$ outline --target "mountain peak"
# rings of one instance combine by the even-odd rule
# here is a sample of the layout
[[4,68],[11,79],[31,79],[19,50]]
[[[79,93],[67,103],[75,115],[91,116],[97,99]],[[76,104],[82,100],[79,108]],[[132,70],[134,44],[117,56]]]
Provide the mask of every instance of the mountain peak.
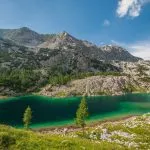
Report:
[[80,41],[73,36],[68,33],[69,32],[64,31],[60,33],[59,33],[57,37],[57,40],[61,42],[62,45],[63,43],[65,44],[69,43],[68,44],[72,43],[76,44]]
[[0,37],[6,39],[10,40],[18,44],[19,45],[27,46],[31,47],[36,46],[43,42],[44,41],[42,36],[36,32],[27,27],[22,27],[18,29],[13,29],[3,30],[2,28],[1,32]]
[[28,31],[30,30],[31,32],[31,29],[27,27],[22,27],[18,29]]
[[72,38],[76,39],[74,37],[67,32],[65,31],[62,32],[57,35],[62,39]]
[[22,27],[18,29],[14,29],[14,31],[16,31],[18,33],[22,33],[26,34],[29,33],[34,34],[38,34],[38,33],[31,29],[27,27]]
[[65,31],[64,31],[60,33],[60,35],[64,35],[65,36],[69,35],[69,33]]

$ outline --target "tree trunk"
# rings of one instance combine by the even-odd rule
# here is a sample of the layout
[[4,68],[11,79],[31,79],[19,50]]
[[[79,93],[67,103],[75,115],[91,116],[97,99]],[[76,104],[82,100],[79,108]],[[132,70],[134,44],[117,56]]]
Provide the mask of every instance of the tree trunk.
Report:
[[83,135],[84,136],[85,135],[84,126],[82,127]]

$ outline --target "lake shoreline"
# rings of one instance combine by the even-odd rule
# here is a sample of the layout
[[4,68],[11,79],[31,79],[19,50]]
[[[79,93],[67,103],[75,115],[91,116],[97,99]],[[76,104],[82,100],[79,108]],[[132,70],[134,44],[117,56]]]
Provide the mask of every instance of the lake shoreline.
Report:
[[[33,96],[42,96],[50,98],[57,98],[55,99],[60,98],[68,98],[77,97],[81,97],[84,95],[73,96],[61,97],[63,96],[57,97],[59,96],[55,96],[51,97],[53,96],[44,95],[36,93],[29,93],[31,94],[27,93],[29,94],[24,95],[26,94],[11,96],[6,96],[0,95],[0,100],[4,100],[5,99],[6,100],[7,99],[20,97]],[[127,93],[118,94],[106,95],[88,95],[88,97],[92,97],[103,96],[121,96],[131,94],[150,94],[150,92],[144,92],[146,93],[140,92],[134,92],[130,93],[131,92]]]
[[[41,133],[45,132],[44,133],[50,132],[54,132],[54,130],[58,130],[56,131],[62,133],[62,129],[63,131],[64,129],[68,131],[68,132],[71,131],[71,132],[76,130],[80,130],[82,129],[74,124],[72,125],[67,125],[59,126],[43,127],[39,128],[41,127],[37,128],[31,128],[31,130],[38,132],[43,132]],[[86,127],[88,128],[89,127],[95,127],[99,125],[101,125],[107,123],[111,123],[120,122],[125,120],[134,118],[135,117],[140,116],[138,115],[130,115],[126,116],[113,119],[111,119],[97,120],[92,122],[92,121],[87,123]]]
[[8,98],[12,98],[7,96],[1,96],[0,94],[0,100],[3,99],[3,100]]

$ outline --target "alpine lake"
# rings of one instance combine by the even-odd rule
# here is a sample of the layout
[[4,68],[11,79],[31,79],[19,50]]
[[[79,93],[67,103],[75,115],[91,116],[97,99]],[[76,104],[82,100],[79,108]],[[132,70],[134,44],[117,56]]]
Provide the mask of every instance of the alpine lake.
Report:
[[[0,99],[0,124],[5,124],[20,128],[24,127],[23,126],[22,120],[25,109],[30,106],[32,110],[32,121],[31,128],[44,128],[60,126],[74,125],[75,121],[76,111],[79,105],[80,101],[82,97],[75,97],[59,98],[55,98],[43,96],[31,95],[26,95],[28,96],[23,96],[11,98]],[[117,96],[96,96],[86,97],[88,106],[89,116],[87,119],[87,123],[93,123],[99,121],[118,119],[134,115],[138,115],[150,112],[150,94],[139,93],[141,94],[128,94]]]

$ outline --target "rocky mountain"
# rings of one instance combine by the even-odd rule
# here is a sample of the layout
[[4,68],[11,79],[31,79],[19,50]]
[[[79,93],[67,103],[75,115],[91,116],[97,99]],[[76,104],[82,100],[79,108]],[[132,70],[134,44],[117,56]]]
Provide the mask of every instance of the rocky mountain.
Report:
[[6,70],[13,69],[39,69],[46,68],[49,70],[53,70],[58,71],[62,73],[67,73],[83,71],[87,72],[90,71],[118,71],[121,69],[118,67],[116,67],[108,63],[105,63],[101,61],[94,59],[90,58],[90,57],[85,55],[78,50],[77,51],[73,50],[72,52],[72,50],[50,49],[41,48],[36,52],[35,53],[35,48],[31,48],[23,46],[20,46],[16,44],[11,41],[1,39],[0,42],[0,69],[8,69]]
[[123,61],[136,62],[140,60],[143,60],[137,57],[133,57],[133,55],[132,55],[125,49],[119,46],[113,45],[106,45],[100,48],[102,49],[102,50],[105,54],[105,59],[108,60],[118,60]]
[[[113,45],[107,45],[99,47],[87,41],[78,39],[66,32],[64,32],[57,34],[40,34],[28,28],[24,27],[17,29],[0,29],[0,93],[10,94],[10,86],[12,93],[19,92],[21,88],[21,92],[27,91],[35,91],[32,89],[37,89],[49,83],[51,79],[55,81],[55,83],[59,82],[63,84],[73,79],[80,79],[83,73],[87,76],[89,72],[95,74],[100,72],[104,72],[108,73],[112,72],[116,72],[120,74],[126,74],[126,73],[124,63],[131,63],[135,64],[143,60],[132,55],[125,49],[119,46]],[[115,84],[113,85],[120,87],[120,91],[124,86],[119,85],[124,79],[120,78],[115,78]],[[90,83],[95,86],[95,81]],[[126,70],[129,71],[129,67],[127,67]],[[110,79],[107,83],[108,87]],[[106,90],[108,88],[104,88],[104,92]],[[112,91],[113,94],[117,91]],[[128,83],[127,77],[125,79]],[[82,87],[81,91],[85,89]],[[75,89],[76,93],[79,92]],[[83,82],[87,82],[84,79]],[[113,89],[119,89],[113,87]],[[100,78],[100,80],[104,80]],[[98,92],[97,90],[94,92]]]
[[44,42],[43,36],[30,29],[26,27],[21,27],[23,28],[15,29],[0,29],[0,36],[1,38],[10,40],[14,42],[19,45],[28,46],[36,46],[43,42]]
[[32,50],[34,49],[26,47],[17,45],[17,44],[9,40],[0,39],[0,70],[3,69],[3,70],[6,69],[17,69],[30,68],[34,68],[35,66],[39,66],[39,62],[37,62],[35,56],[34,57],[34,52]]
[[85,55],[89,56],[94,59],[96,58],[98,60],[112,60],[129,61],[137,61],[142,59],[133,56],[126,50],[123,48],[119,46],[113,45],[107,45],[100,47],[97,46],[87,41],[85,41],[79,40],[72,36],[66,32],[63,32],[57,35],[52,36],[43,43],[39,45],[40,48],[59,49],[77,51],[83,52]]
[[40,34],[26,27],[21,27],[23,28],[15,29],[0,29],[0,38],[7,39],[19,45],[25,46],[28,47],[34,47],[35,50],[39,50],[42,48],[52,49],[56,49],[72,51],[80,51],[80,53],[84,53],[86,55],[99,60],[113,60],[132,61],[137,61],[141,59],[131,55],[128,51],[121,47],[120,46],[108,45],[100,47],[97,46],[87,41],[80,40],[74,37],[68,33],[67,32],[63,32],[59,34]]
[[101,47],[99,47],[87,41],[84,41],[77,39],[66,32],[63,32],[59,34],[51,34],[43,35],[45,34],[40,34],[26,27],[16,29],[0,29],[0,39],[1,37],[0,46],[0,63],[1,61],[0,67],[4,67],[9,68],[9,67],[18,68],[32,68],[41,68],[45,67],[50,69],[53,68],[58,68],[66,72],[72,72],[73,70],[82,71],[113,71],[120,70],[120,68],[116,69],[117,68],[107,61],[115,60],[124,61],[128,61],[135,62],[141,59],[133,56],[127,51],[123,48],[118,46],[112,46],[108,45]]

